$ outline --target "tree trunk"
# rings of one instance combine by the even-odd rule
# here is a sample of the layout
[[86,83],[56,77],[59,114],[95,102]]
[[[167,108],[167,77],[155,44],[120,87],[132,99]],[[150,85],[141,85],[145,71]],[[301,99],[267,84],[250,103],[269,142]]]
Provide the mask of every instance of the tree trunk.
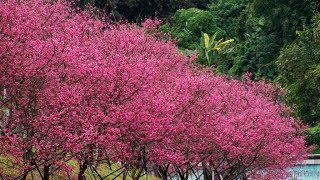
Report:
[[49,180],[49,176],[50,176],[49,172],[50,168],[50,165],[45,165],[44,168],[44,173],[43,177],[44,175],[44,180]]
[[125,180],[126,180],[126,175],[127,177],[126,169],[124,172],[123,170],[123,175],[122,179]]
[[212,178],[212,173],[205,167],[203,167],[203,172],[204,180],[211,180]]
[[132,171],[132,172],[131,176],[132,180],[137,180],[136,175],[137,168],[134,168]]
[[136,168],[133,172],[132,176],[132,180],[136,180],[140,179],[141,175],[143,171],[142,167],[141,169]]
[[22,180],[26,180],[28,173],[29,172],[24,172],[24,174],[21,179]]
[[169,165],[170,164],[166,165],[161,166],[161,165],[158,167],[157,176],[161,178],[163,180],[167,180],[168,178],[168,173]]
[[87,168],[88,164],[88,161],[86,160],[82,163],[84,164],[80,164],[78,176],[78,180],[85,180],[86,179],[85,176],[85,172]]

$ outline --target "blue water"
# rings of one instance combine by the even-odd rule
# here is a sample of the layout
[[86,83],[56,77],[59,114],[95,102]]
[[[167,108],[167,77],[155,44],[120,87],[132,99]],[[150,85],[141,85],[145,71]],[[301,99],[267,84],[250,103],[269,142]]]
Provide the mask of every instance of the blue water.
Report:
[[320,180],[320,165],[313,165],[307,164],[309,165],[297,165],[291,168],[290,169],[290,170],[293,174],[293,178],[290,179],[295,180]]
[[[292,177],[291,177],[287,180],[320,180],[320,164],[312,165],[314,164],[309,164],[307,165],[296,165],[293,167],[288,169],[291,173],[292,171]],[[202,171],[197,171],[197,175],[199,180],[203,180],[203,176],[201,176]],[[193,180],[197,179],[196,176],[190,174],[189,178],[187,179]],[[178,177],[174,177],[175,180],[179,179]],[[199,177],[200,175],[200,179]]]

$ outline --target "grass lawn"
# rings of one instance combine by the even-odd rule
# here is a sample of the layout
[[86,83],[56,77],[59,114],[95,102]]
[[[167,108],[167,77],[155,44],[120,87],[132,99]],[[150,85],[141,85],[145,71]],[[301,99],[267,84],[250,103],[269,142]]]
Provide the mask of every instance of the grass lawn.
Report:
[[[2,177],[6,180],[9,179],[13,179],[20,175],[21,174],[20,170],[22,169],[21,166],[13,164],[10,157],[8,157],[1,155],[0,158],[0,173]],[[123,176],[118,174],[122,171],[118,171],[113,174],[110,174],[121,167],[120,164],[115,163],[111,165],[111,170],[109,167],[106,162],[101,162],[97,169],[96,168],[97,171],[100,175],[102,177],[109,176],[104,179],[108,180],[112,180],[113,179],[118,180],[122,180]],[[75,160],[70,160],[69,162],[68,160],[68,165],[74,167],[72,172],[68,173],[61,171],[57,171],[50,176],[50,179],[55,180],[67,180],[71,179],[72,180],[77,179],[77,175],[79,170],[77,161]],[[89,180],[98,180],[100,179],[95,170],[89,167],[88,167],[85,173],[86,179]],[[38,172],[37,170],[32,170],[34,171],[29,172],[27,178],[28,180],[32,180],[33,179],[37,180],[41,179],[41,177]],[[159,178],[149,175],[147,176],[149,177],[145,176],[141,177],[141,180],[155,180]],[[132,178],[128,177],[126,178],[129,180]],[[43,169],[40,169],[41,173],[42,173]]]

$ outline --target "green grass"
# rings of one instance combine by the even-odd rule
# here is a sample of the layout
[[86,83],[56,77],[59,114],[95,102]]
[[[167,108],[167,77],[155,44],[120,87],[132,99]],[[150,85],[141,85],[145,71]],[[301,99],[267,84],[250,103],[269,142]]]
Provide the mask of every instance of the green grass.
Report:
[[[22,165],[17,165],[13,163],[13,159],[7,156],[0,155],[0,172],[4,179],[12,179],[20,175],[21,174],[20,170],[22,169]],[[116,163],[111,164],[111,170],[110,168],[107,164],[106,162],[101,162],[97,168],[96,170],[102,178],[103,177],[108,176],[105,180],[110,180],[114,179],[117,180],[121,180],[123,179],[122,174],[120,176],[121,170],[116,172],[112,174],[111,173],[120,168],[121,168],[121,165]],[[73,168],[72,172],[68,173],[65,172],[60,170],[53,173],[50,177],[50,179],[55,180],[64,180],[73,179],[71,180],[77,179],[79,168],[78,164],[76,160],[70,160],[69,162],[68,160],[68,165],[73,167]],[[88,166],[87,171],[86,169],[85,175],[87,180],[96,180],[100,179],[98,175],[95,171],[95,170],[91,168]],[[27,178],[29,180],[35,179],[36,180],[41,179],[41,177],[38,172],[37,170],[32,170],[34,171],[29,172]],[[142,177],[139,179],[144,180],[156,180],[159,178],[152,176],[148,175],[148,178],[146,175]],[[132,180],[131,179],[128,175],[127,178],[128,180]],[[43,169],[40,169],[41,173],[42,173]]]

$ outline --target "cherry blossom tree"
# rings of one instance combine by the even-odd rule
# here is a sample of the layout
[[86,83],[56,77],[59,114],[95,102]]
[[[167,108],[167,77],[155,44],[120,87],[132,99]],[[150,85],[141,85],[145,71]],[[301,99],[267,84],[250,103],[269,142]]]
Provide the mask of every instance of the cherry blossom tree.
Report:
[[[1,123],[1,129],[3,133],[3,145],[1,151],[16,157],[16,162],[23,161],[24,171],[22,178],[26,178],[28,170],[36,167],[43,179],[49,179],[49,167],[62,161],[73,152],[79,152],[81,147],[80,143],[89,133],[91,129],[87,124],[92,124],[105,117],[100,117],[103,113],[85,98],[91,84],[85,83],[91,80],[87,77],[94,69],[93,65],[96,61],[88,61],[89,58],[97,58],[93,46],[85,47],[94,41],[89,40],[89,34],[85,34],[103,24],[90,18],[88,14],[74,14],[66,2],[51,3],[39,1],[4,1],[1,10],[1,48],[1,63],[4,67],[1,76],[1,90],[7,92],[1,103],[2,107],[9,109],[10,113]],[[39,169],[40,165],[44,166],[43,175]],[[94,35],[90,38],[94,40]]]

